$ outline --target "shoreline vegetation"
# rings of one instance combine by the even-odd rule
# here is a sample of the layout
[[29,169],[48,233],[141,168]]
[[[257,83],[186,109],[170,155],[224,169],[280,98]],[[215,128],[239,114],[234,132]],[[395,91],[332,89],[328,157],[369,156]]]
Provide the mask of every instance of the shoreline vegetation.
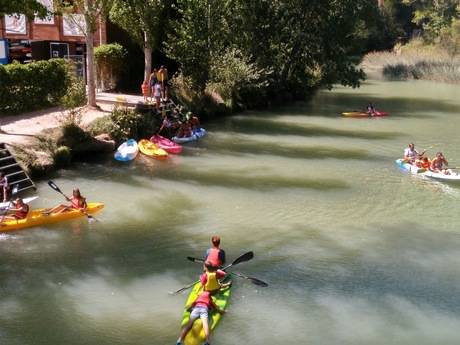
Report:
[[371,52],[364,57],[361,66],[369,76],[389,80],[426,80],[456,84],[460,84],[460,56],[450,54],[445,50],[437,45],[432,45],[426,44],[420,39],[415,39],[405,45],[397,45],[390,51]]

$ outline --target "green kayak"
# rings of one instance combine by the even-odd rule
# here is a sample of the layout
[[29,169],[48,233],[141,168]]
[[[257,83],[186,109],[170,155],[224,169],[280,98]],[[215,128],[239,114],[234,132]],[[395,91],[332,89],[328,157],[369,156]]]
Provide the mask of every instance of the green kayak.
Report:
[[[187,334],[184,340],[184,345],[202,345],[205,340],[205,335],[202,327],[202,323],[200,319],[197,319],[194,323],[192,328]],[[193,303],[199,294],[203,291],[202,285],[199,281],[198,283],[194,285],[191,292],[188,297],[185,308],[181,325],[184,326],[188,323],[190,316],[190,311],[188,311],[189,306]],[[229,300],[231,287],[222,289],[213,295],[213,299],[216,305],[221,309],[225,310]],[[214,330],[222,316],[221,314],[214,310],[209,314],[210,331]]]

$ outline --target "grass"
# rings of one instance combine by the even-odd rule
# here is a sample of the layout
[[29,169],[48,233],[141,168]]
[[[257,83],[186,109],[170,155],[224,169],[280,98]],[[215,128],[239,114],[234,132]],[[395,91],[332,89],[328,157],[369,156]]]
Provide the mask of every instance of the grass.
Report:
[[420,79],[451,83],[460,83],[460,56],[452,56],[438,46],[426,45],[417,40],[410,43],[404,46],[397,45],[393,51],[377,52],[368,53],[363,60],[362,66],[367,73],[382,77],[391,80],[401,80]]

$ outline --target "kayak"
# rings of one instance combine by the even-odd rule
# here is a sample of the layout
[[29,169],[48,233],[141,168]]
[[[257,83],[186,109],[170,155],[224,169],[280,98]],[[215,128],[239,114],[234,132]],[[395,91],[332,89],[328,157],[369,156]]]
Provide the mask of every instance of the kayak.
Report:
[[[204,329],[203,331],[201,319],[197,319],[194,323],[193,326],[187,334],[184,340],[184,345],[202,345],[205,340]],[[188,323],[190,316],[190,311],[187,310],[189,306],[193,303],[199,294],[203,291],[202,285],[199,281],[193,287],[191,292],[188,297],[185,308],[181,325],[183,327]],[[222,289],[213,295],[214,303],[221,309],[226,309],[229,300],[231,287],[226,288]],[[214,310],[209,314],[210,331],[214,330],[223,315]]]
[[460,174],[456,173],[448,174],[433,172],[429,170],[417,167],[413,165],[403,161],[403,159],[399,159],[395,161],[399,167],[413,174],[441,181],[448,182],[460,182]]
[[[32,227],[49,224],[74,218],[85,216],[85,214],[80,211],[76,209],[72,209],[58,214],[54,214],[46,215],[42,213],[49,209],[36,209],[29,212],[28,216],[24,219],[16,220],[7,220],[1,223],[0,224],[0,232],[5,232],[17,230],[25,228]],[[104,207],[104,204],[100,203],[88,203],[88,206],[86,210],[88,214],[96,213]]]
[[195,130],[194,130],[192,135],[188,137],[179,137],[175,136],[171,139],[175,142],[178,143],[185,143],[198,140],[198,139],[203,137],[206,133],[206,130],[203,128],[199,128]]
[[133,139],[129,139],[129,140],[121,144],[118,148],[114,155],[114,158],[119,161],[129,161],[134,159],[137,155],[139,150],[138,147],[137,142]]
[[182,150],[182,146],[160,135],[155,135],[150,138],[150,141],[157,145],[164,150],[169,153],[176,154],[180,153]]
[[[0,211],[3,211],[7,209],[9,205],[9,208],[13,208],[13,205],[10,206],[10,202],[4,202],[0,203]],[[31,197],[25,198],[24,197],[23,202],[27,204],[37,199],[38,197],[39,196],[35,196]]]
[[385,116],[389,115],[389,113],[381,111],[375,111],[373,115],[369,115],[369,113],[361,111],[354,111],[350,112],[343,112],[342,115],[348,117],[374,117]]
[[146,139],[143,139],[139,141],[138,146],[141,153],[150,157],[158,159],[166,159],[168,155],[168,153],[164,150],[152,142]]

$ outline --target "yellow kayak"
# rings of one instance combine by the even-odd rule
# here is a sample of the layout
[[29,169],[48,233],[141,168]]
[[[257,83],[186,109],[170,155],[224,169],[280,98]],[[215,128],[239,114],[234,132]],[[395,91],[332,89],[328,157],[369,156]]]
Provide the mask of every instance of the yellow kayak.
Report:
[[148,156],[159,159],[163,159],[167,158],[168,154],[167,152],[155,144],[150,141],[146,139],[143,139],[138,142],[138,147],[141,152],[142,153]]
[[[29,212],[28,216],[24,219],[16,220],[6,220],[0,224],[0,232],[5,232],[17,230],[25,228],[38,226],[42,225],[49,224],[74,218],[85,216],[85,214],[80,211],[76,209],[72,209],[58,214],[52,214],[46,215],[42,213],[50,209],[37,209]],[[88,214],[96,213],[104,207],[104,203],[88,203],[88,206],[86,210]]]

